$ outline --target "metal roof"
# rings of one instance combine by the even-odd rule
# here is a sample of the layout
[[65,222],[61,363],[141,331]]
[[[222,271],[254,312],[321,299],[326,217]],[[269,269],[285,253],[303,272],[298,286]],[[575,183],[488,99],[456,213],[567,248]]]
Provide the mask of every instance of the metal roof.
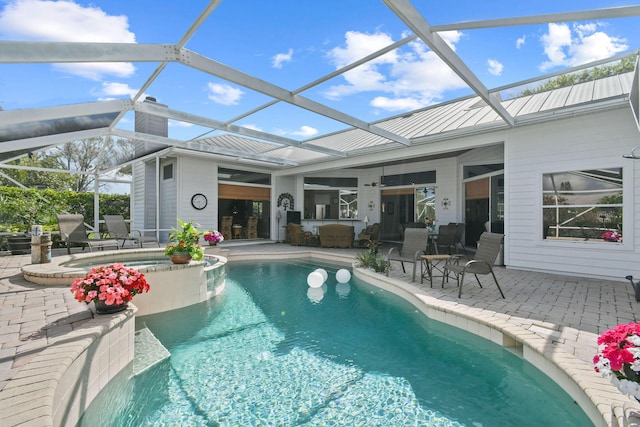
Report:
[[[88,43],[0,41],[0,64],[123,62],[158,62],[157,68],[149,75],[146,83],[132,99],[10,111],[0,110],[0,163],[32,151],[83,138],[109,135],[211,153],[237,160],[258,161],[266,168],[279,169],[399,149],[427,141],[431,138],[446,138],[468,132],[480,132],[492,129],[506,129],[525,123],[548,120],[551,112],[560,118],[564,111],[571,112],[625,102],[631,87],[632,73],[607,77],[545,92],[502,99],[501,94],[510,89],[533,84],[534,80],[489,90],[440,36],[441,31],[554,22],[565,20],[609,18],[640,16],[640,5],[578,12],[448,24],[434,26],[406,0],[382,0],[386,5],[407,27],[413,34],[358,61],[295,90],[289,90],[228,66],[185,47],[188,41],[218,5],[219,1],[211,1],[181,39],[174,44]],[[374,122],[368,122],[303,96],[302,92],[391,51],[415,39],[422,41],[468,85],[473,95]],[[270,101],[229,121],[211,117],[204,117],[141,101],[142,94],[165,70],[169,64],[177,64],[228,81],[266,96]],[[234,125],[239,119],[282,103],[314,113],[342,123],[344,130],[302,141]],[[202,126],[204,137],[184,141],[118,129],[122,117],[133,110]],[[571,72],[638,54],[632,53],[565,70]],[[541,81],[561,74],[553,73],[536,79]]]

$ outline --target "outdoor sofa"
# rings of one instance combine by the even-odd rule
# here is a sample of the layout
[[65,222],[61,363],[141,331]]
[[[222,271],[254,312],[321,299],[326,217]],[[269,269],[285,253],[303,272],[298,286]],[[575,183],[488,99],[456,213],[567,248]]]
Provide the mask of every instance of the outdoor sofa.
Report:
[[355,236],[354,226],[352,226],[341,224],[326,224],[318,227],[318,232],[320,240],[320,246],[330,248],[352,248]]

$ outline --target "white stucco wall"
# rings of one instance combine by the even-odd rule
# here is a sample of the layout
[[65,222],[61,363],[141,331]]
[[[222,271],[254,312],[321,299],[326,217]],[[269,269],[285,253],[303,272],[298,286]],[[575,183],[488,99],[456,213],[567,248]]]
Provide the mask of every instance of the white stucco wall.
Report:
[[[635,243],[639,239],[638,209],[640,209],[636,169],[640,168],[640,162],[623,158],[640,140],[637,128],[628,109],[624,108],[516,129],[509,132],[505,144],[506,169],[505,174],[505,189],[506,217],[505,226],[506,242],[505,261],[508,266],[526,269],[560,272],[583,276],[617,277],[623,280],[626,274],[640,275],[640,251]],[[544,240],[542,236],[542,177],[543,173],[623,166],[624,204],[624,244],[611,244],[595,241],[566,241]]]

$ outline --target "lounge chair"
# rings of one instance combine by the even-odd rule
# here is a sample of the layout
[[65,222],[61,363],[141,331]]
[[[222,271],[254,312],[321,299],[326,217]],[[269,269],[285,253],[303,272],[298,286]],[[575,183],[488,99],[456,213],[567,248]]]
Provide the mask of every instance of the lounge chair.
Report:
[[84,215],[79,214],[58,214],[57,217],[61,240],[65,243],[69,255],[71,252],[71,244],[77,244],[83,247],[88,247],[91,252],[94,248],[102,249],[109,248],[119,249],[118,241],[114,239],[90,239],[85,227]]
[[459,298],[461,295],[463,282],[466,273],[474,274],[479,285],[482,289],[478,274],[486,275],[491,274],[503,299],[505,298],[493,270],[493,266],[500,252],[501,245],[504,239],[504,235],[496,233],[484,232],[480,237],[477,250],[473,259],[462,265],[449,264],[445,265],[443,276],[443,282],[450,272],[455,274],[459,290]]
[[132,241],[138,247],[143,247],[145,243],[153,243],[156,247],[161,247],[156,237],[148,236],[143,236],[139,230],[129,230],[123,215],[103,215],[103,216],[109,237],[116,239],[119,241],[121,240],[120,247],[124,247],[127,241]]
[[416,269],[417,264],[421,261],[420,256],[426,253],[426,249],[429,231],[425,228],[407,228],[404,232],[404,240],[401,247],[391,247],[387,256],[387,277],[391,266],[391,261],[400,261],[403,270],[406,274],[404,263],[406,262],[413,263],[412,281],[415,281]]

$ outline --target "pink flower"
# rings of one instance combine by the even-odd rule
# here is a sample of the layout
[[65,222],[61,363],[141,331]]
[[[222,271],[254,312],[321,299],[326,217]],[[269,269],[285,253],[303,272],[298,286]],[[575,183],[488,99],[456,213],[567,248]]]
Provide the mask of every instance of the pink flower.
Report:
[[89,303],[92,301],[103,301],[108,305],[119,305],[129,301],[137,294],[143,292],[148,292],[150,287],[143,274],[136,269],[127,267],[120,263],[115,263],[108,266],[93,267],[86,277],[77,279],[71,284],[71,291],[74,295],[75,299],[81,302]]
[[631,323],[618,325],[614,328],[606,331],[599,336],[597,340],[599,353],[593,358],[594,370],[604,376],[611,376],[612,381],[624,394],[631,394],[637,398],[640,399],[640,364],[640,323],[635,323]]

